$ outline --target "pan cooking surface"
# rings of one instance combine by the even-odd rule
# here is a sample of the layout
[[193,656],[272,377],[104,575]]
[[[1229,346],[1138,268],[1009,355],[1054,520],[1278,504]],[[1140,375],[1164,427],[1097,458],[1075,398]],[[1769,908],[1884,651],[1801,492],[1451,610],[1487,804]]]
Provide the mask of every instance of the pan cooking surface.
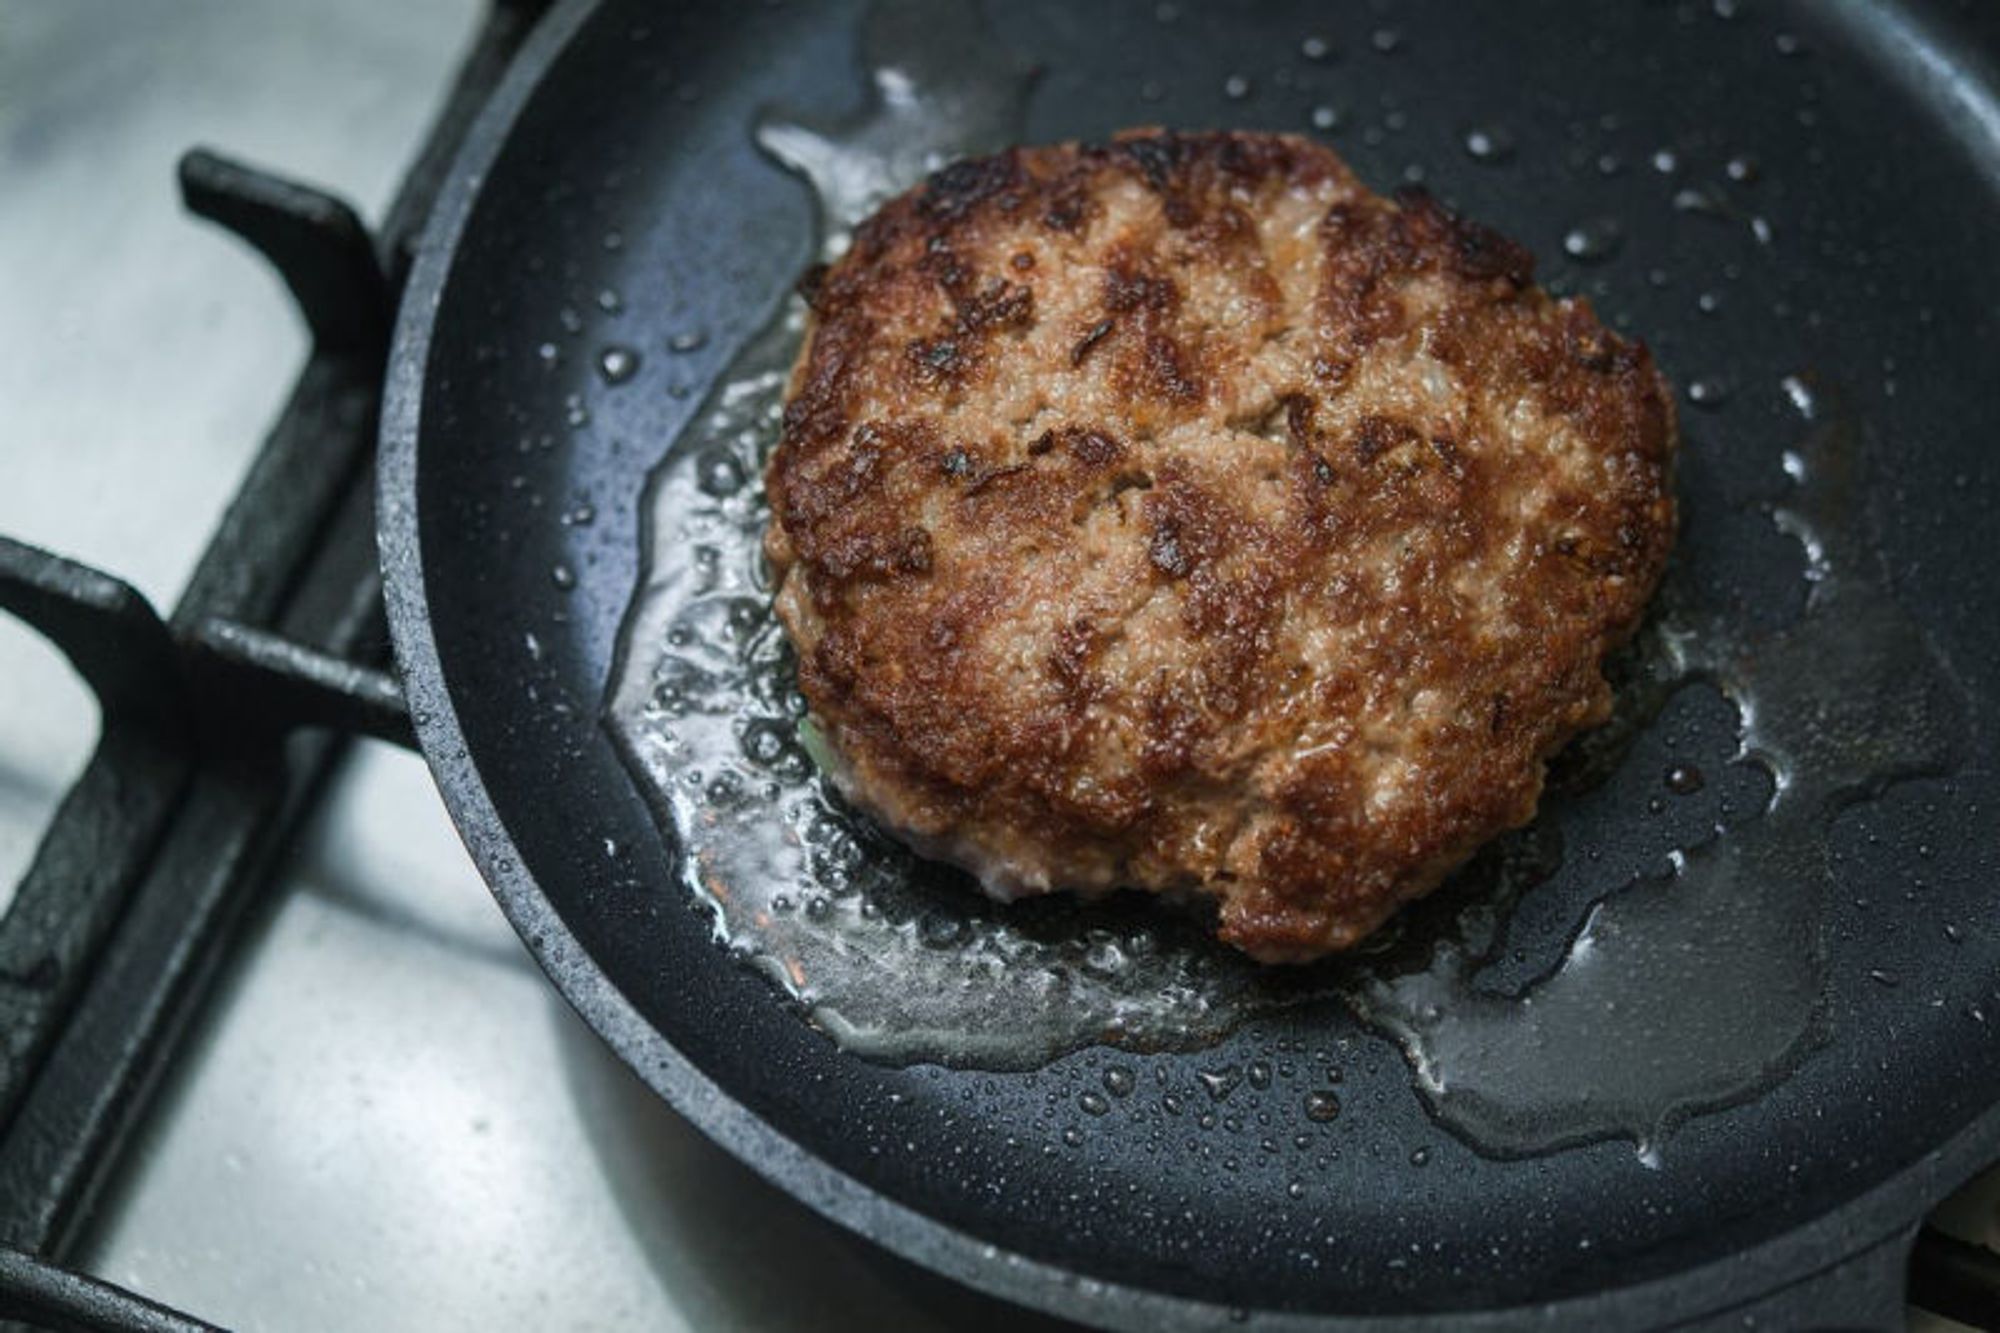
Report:
[[[1565,783],[1511,857],[1520,899],[1491,939],[1479,882],[1420,912],[1394,950],[1301,1003],[1271,1004],[1209,1048],[1168,1054],[1085,1046],[1025,1072],[874,1065],[836,1051],[766,979],[712,943],[713,913],[600,720],[623,618],[641,581],[641,496],[650,472],[783,303],[815,248],[815,194],[757,150],[751,130],[773,102],[802,124],[840,125],[862,109],[856,14],[834,6],[730,16],[608,5],[582,25],[518,120],[466,216],[426,347],[414,483],[425,595],[448,718],[506,836],[471,835],[531,943],[588,1013],[599,970],[650,1031],[618,1041],[644,1072],[652,1032],[803,1152],[975,1240],[1111,1282],[1262,1309],[1381,1311],[1494,1305],[1658,1277],[1774,1237],[1887,1179],[2000,1100],[1993,1049],[1996,851],[1990,717],[2000,596],[1985,568],[1998,396],[1987,365],[2000,286],[1984,241],[1998,221],[1988,93],[1908,72],[1936,15],[1741,4],[1692,7],[1085,8],[1030,4],[993,10],[994,61],[1038,64],[1022,131],[1028,141],[1101,136],[1131,123],[1317,130],[1379,189],[1413,178],[1536,249],[1544,277],[1650,341],[1684,403],[1683,538],[1662,627],[1629,664],[1628,701],[1679,662],[1709,676],[1667,693],[1589,780]],[[1609,893],[1591,928],[1611,961],[1656,902],[1747,912],[1702,952],[1766,934],[1730,988],[1641,966],[1607,967],[1583,998],[1648,1001],[1665,1026],[1713,1001],[1703,1087],[1648,1055],[1692,1049],[1674,1030],[1638,1038],[1575,1004],[1576,932]],[[1508,994],[1553,972],[1538,1019],[1587,1061],[1483,1058],[1528,1031]],[[688,489],[751,519],[753,456],[695,456]],[[1681,1102],[1727,1103],[1796,1063],[1768,1092],[1683,1124],[1647,1162],[1606,1131],[1650,1142]],[[1610,1087],[1611,1100],[1551,1129],[1551,1074]],[[1437,942],[1485,944],[1476,1000],[1449,967],[1421,967]],[[706,742],[749,765],[764,742],[718,726]],[[957,912],[906,922],[906,937],[949,945]],[[526,866],[555,916],[508,899]],[[785,717],[779,664],[763,702]],[[782,729],[774,755],[804,778]],[[928,884],[925,911],[960,892]],[[1423,1057],[1420,1080],[1389,1027]]]

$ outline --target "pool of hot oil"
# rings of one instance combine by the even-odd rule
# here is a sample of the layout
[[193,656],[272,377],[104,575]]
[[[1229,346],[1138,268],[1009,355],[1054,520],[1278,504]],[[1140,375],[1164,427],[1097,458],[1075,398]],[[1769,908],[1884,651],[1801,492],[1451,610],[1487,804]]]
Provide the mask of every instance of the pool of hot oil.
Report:
[[[1337,999],[1402,1043],[1431,1112],[1480,1151],[1511,1156],[1622,1134],[1649,1160],[1679,1118],[1743,1100],[1780,1078],[1811,1045],[1822,1018],[1827,827],[1834,813],[1897,779],[1950,765],[1957,698],[1914,624],[1891,598],[1862,528],[1855,426],[1835,413],[1811,420],[1791,465],[1797,492],[1777,520],[1805,547],[1811,591],[1803,616],[1782,632],[1746,637],[1719,618],[1682,605],[1649,628],[1612,731],[1590,743],[1603,770],[1680,684],[1708,680],[1739,709],[1741,759],[1768,768],[1774,784],[1767,810],[1675,855],[1669,878],[1606,886],[1552,969],[1516,992],[1482,986],[1480,971],[1506,942],[1506,906],[1554,871],[1561,844],[1546,822],[1498,840],[1449,888],[1353,957],[1309,969],[1263,969],[1207,937],[1195,918],[1125,894],[1091,904],[1061,898],[1002,907],[981,897],[968,877],[918,858],[843,804],[820,777],[799,730],[806,713],[759,550],[767,513],[760,474],[779,431],[784,380],[804,331],[796,300],[740,353],[648,481],[645,576],[625,625],[606,720],[683,853],[688,888],[712,915],[718,939],[780,984],[842,1047],[874,1060],[1021,1070],[1094,1042],[1135,1049],[1199,1049],[1253,1017],[1312,1000]],[[839,253],[847,227],[944,159],[1016,140],[1030,76],[994,62],[968,8],[929,9],[878,3],[863,39],[874,87],[859,114],[825,127],[766,115],[758,142],[816,186],[826,255]]]

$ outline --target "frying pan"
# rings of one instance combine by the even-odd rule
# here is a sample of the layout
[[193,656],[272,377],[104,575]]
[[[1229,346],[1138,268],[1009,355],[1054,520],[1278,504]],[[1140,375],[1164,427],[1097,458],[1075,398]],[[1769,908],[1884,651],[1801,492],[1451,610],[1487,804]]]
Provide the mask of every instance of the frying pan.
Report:
[[[466,143],[423,242],[404,296],[383,423],[379,506],[388,605],[417,730],[453,816],[506,913],[570,1003],[660,1095],[730,1150],[803,1202],[910,1259],[1027,1306],[1125,1328],[1606,1326],[1702,1321],[1859,1326],[1894,1323],[1910,1235],[1929,1205],[1999,1154],[2000,796],[1990,727],[2000,690],[2000,581],[1991,577],[2000,306],[2000,11],[1974,3],[1363,5],[991,5],[992,57],[1039,67],[1023,131],[1030,142],[1101,136],[1132,123],[1318,130],[1378,187],[1413,178],[1536,249],[1549,278],[1649,339],[1685,404],[1681,548],[1671,582],[1751,628],[1796,619],[1807,583],[1798,544],[1772,522],[1800,421],[1785,386],[1826,385],[1853,426],[1868,555],[1963,699],[1955,763],[1856,796],[1826,826],[1825,981],[1818,1040],[1785,1078],[1740,1104],[1690,1117],[1650,1163],[1617,1137],[1516,1155],[1484,1152],[1434,1120],[1399,1047],[1338,1002],[1263,1015],[1207,1050],[1126,1056],[1143,1088],[1099,1115],[1083,1104],[1113,1057],[1091,1047],[1017,1073],[871,1063],[837,1049],[770,982],[722,949],[602,717],[622,620],[640,580],[644,483],[737,349],[771,318],[815,252],[813,195],[754,146],[748,127],[768,103],[835,121],[864,95],[858,6],[673,6],[576,0],[549,15]],[[1635,735],[1602,784],[1550,797],[1568,856],[1520,901],[1495,985],[1517,984],[1578,928],[1593,900],[1767,798],[1753,765],[1735,762],[1739,717],[1711,688],[1692,684]],[[1171,1117],[1159,1088],[1202,1098],[1200,1072],[1264,1061],[1278,1072],[1200,1116]],[[1309,1123],[1300,1101],[1319,1052],[1338,1053],[1340,1116]],[[1662,771],[1689,759],[1714,776],[1703,793],[1660,801]],[[607,377],[594,351],[613,342],[639,354]]]

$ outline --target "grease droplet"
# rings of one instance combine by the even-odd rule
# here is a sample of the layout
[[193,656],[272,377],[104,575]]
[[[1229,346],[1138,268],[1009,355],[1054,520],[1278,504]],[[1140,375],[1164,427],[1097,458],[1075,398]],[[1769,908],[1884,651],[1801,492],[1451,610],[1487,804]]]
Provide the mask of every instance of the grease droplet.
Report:
[[1109,1102],[1101,1093],[1090,1091],[1082,1094],[1079,1100],[1079,1105],[1084,1112],[1093,1116],[1101,1116],[1107,1113],[1109,1109]]
[[706,345],[708,335],[698,330],[678,332],[668,339],[668,349],[677,354],[686,354],[696,351]]
[[1225,1100],[1241,1081],[1243,1074],[1240,1067],[1232,1065],[1218,1070],[1197,1072],[1197,1079],[1212,1098],[1219,1102]]
[[1466,151],[1474,160],[1493,165],[1503,164],[1515,156],[1516,144],[1511,132],[1499,125],[1476,126],[1465,134],[1463,142]]
[[1665,776],[1665,782],[1670,791],[1678,795],[1690,795],[1701,791],[1705,785],[1705,776],[1699,768],[1691,764],[1677,764],[1669,769]]
[[1122,1098],[1129,1095],[1136,1087],[1136,1077],[1133,1071],[1127,1067],[1114,1065],[1106,1069],[1102,1079],[1105,1089],[1114,1096]]
[[630,380],[637,371],[639,364],[639,355],[628,347],[613,345],[603,349],[598,358],[597,365],[599,373],[606,383],[616,385]]
[[1250,80],[1241,74],[1232,74],[1226,78],[1223,87],[1225,97],[1234,101],[1240,101],[1249,97],[1252,87]]
[[551,567],[551,580],[556,588],[566,592],[572,590],[576,585],[576,576],[574,572],[567,564],[559,563]]
[[1603,262],[1615,256],[1623,245],[1622,230],[1614,219],[1607,218],[1588,219],[1565,234],[1562,244],[1564,252],[1580,262],[1589,263]]
[[1330,131],[1338,128],[1342,124],[1343,116],[1335,107],[1322,105],[1314,108],[1310,114],[1311,123],[1315,129]]
[[1710,377],[1701,377],[1690,381],[1686,389],[1688,400],[1696,406],[1708,410],[1718,410],[1728,398],[1728,389],[1721,381]]
[[1712,189],[1706,186],[1691,186],[1678,189],[1672,199],[1673,208],[1679,212],[1715,219],[1721,219],[1727,216],[1726,206],[1720,196]]
[[1325,37],[1317,35],[1309,35],[1302,41],[1300,50],[1304,58],[1317,62],[1326,60],[1332,55],[1332,46]]
[[1403,46],[1403,37],[1399,30],[1385,27],[1376,29],[1371,36],[1371,46],[1379,53],[1387,55],[1400,51]]
[[719,498],[730,496],[742,489],[746,480],[744,469],[736,458],[725,449],[716,449],[701,461],[696,484],[703,493]]
[[1810,421],[1817,417],[1817,398],[1812,388],[1801,376],[1785,376],[1781,381],[1781,387],[1794,408],[1802,417]]
[[1307,1095],[1304,1102],[1305,1113],[1308,1119],[1318,1123],[1332,1122],[1339,1114],[1341,1107],[1339,1099],[1336,1094],[1323,1090],[1317,1090]]

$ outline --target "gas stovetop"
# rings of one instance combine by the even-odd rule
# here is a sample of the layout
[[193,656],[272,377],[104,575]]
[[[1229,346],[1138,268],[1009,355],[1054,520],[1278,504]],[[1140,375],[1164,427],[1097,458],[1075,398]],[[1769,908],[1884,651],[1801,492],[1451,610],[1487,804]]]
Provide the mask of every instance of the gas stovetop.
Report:
[[[387,652],[375,569],[370,465],[391,310],[439,174],[538,8],[534,3],[270,4],[250,14],[213,0],[155,13],[93,2],[48,9],[0,0],[0,143],[12,199],[0,217],[11,299],[0,310],[0,425],[9,475],[0,506],[0,742],[0,1316],[84,1328],[276,1327],[1019,1328],[1046,1325],[881,1255],[778,1194],[682,1124],[576,1021],[527,959],[468,863],[415,756]],[[1928,1307],[2000,1324],[1993,1241],[2000,1224],[1991,1183],[1954,1199],[1919,1249],[1912,1290]],[[371,229],[335,194],[236,161],[237,152],[382,207]],[[176,161],[181,202],[250,248],[201,232],[173,210]],[[249,252],[258,250],[290,291],[289,310]]]

